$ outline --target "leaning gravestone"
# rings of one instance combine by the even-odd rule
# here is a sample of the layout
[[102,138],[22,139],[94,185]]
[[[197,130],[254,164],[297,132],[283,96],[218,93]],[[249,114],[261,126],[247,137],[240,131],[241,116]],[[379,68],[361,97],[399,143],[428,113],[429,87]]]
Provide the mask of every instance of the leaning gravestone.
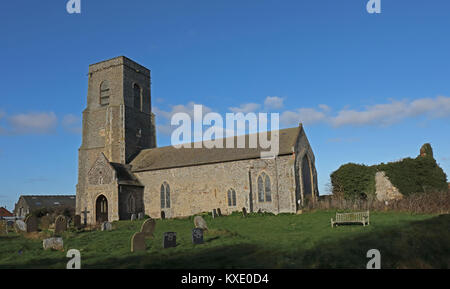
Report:
[[55,234],[58,234],[67,230],[67,221],[65,217],[61,215],[57,217],[55,223]]
[[131,221],[137,220],[136,219],[136,214],[132,213],[134,214],[131,214]]
[[174,232],[165,232],[163,236],[163,248],[177,247],[176,246],[176,233]]
[[247,217],[247,211],[245,207],[243,207],[242,210],[243,217]]
[[139,232],[133,235],[131,239],[131,252],[141,251],[145,251],[146,249],[145,237],[145,233]]
[[40,226],[41,230],[48,230],[51,222],[50,216],[46,216],[48,215],[41,217],[40,220]]
[[101,226],[101,231],[111,231],[112,229],[112,225],[111,223],[106,221],[107,222],[103,222]]
[[219,208],[217,208],[217,213],[220,218],[222,216],[221,209]]
[[208,228],[205,220],[200,216],[196,216],[195,218],[194,216],[194,222],[195,228],[200,228],[204,230],[208,230]]
[[192,231],[192,240],[193,244],[203,244],[203,229],[199,228],[194,228]]
[[43,246],[44,250],[52,249],[55,250],[63,250],[63,239],[59,237],[60,238],[57,238],[53,237],[55,238],[51,238],[45,239],[43,241]]
[[38,221],[37,217],[33,215],[29,215],[25,220],[26,225],[26,229],[27,233],[36,232],[38,231]]
[[145,234],[146,237],[153,237],[153,235],[155,228],[156,223],[154,219],[153,219],[150,218],[145,221],[144,222],[141,227],[141,232]]
[[16,231],[21,232],[26,232],[26,226],[25,222],[24,222],[21,220],[16,220],[15,225]]
[[212,212],[212,218],[215,218],[217,215],[216,209],[213,209]]
[[74,228],[78,230],[82,227],[81,222],[81,216],[79,215],[75,215],[74,220]]

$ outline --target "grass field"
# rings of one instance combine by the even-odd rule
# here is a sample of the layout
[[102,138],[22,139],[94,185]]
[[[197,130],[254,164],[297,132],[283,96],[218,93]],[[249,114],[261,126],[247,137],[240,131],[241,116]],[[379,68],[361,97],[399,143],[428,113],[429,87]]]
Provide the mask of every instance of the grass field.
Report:
[[[0,237],[0,268],[65,268],[68,260],[65,253],[70,249],[78,249],[81,253],[81,268],[180,268],[184,269],[201,268],[365,268],[368,261],[366,254],[369,249],[375,248],[381,252],[381,268],[450,268],[450,215],[414,215],[406,213],[386,212],[372,212],[370,226],[353,225],[330,228],[330,218],[334,216],[334,211],[316,211],[300,215],[282,214],[277,216],[269,215],[254,215],[244,218],[237,214],[213,219],[209,216],[204,216],[210,230],[205,233],[205,243],[201,245],[192,245],[191,233],[194,218],[157,220],[155,237],[147,241],[148,248],[146,252],[130,253],[130,241],[132,234],[139,230],[143,221],[121,221],[113,223],[114,231],[90,231],[82,232],[68,231],[63,234],[65,252],[42,250],[42,240],[13,233]],[[162,234],[167,231],[177,232],[177,248],[162,249]]]

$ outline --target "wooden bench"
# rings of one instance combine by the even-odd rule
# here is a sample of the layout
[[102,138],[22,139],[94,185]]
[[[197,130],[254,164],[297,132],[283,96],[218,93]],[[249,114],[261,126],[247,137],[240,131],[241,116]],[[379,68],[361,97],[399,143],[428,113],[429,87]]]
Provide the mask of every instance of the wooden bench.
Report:
[[334,221],[332,217],[331,220],[331,226],[334,227],[334,225],[342,224],[355,223],[359,223],[363,224],[363,226],[369,225],[370,224],[369,219],[369,211],[365,211],[365,212],[342,213],[336,213],[336,216]]

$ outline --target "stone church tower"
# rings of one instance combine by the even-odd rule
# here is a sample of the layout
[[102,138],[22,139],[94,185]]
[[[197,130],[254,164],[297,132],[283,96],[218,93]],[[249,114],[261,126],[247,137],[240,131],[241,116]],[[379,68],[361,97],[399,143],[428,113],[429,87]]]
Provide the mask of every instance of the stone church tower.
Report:
[[[83,125],[82,144],[79,150],[78,175],[76,213],[81,215],[85,208],[90,212],[87,216],[89,223],[108,218],[108,209],[110,218],[117,219],[120,213],[119,202],[121,197],[131,197],[130,202],[134,202],[138,208],[142,202],[142,192],[139,193],[139,182],[129,173],[127,164],[143,149],[156,147],[156,137],[154,119],[151,108],[150,70],[125,57],[121,56],[116,58],[90,65],[88,74],[89,78],[87,100],[87,106],[83,113]],[[104,198],[111,201],[108,204]]]

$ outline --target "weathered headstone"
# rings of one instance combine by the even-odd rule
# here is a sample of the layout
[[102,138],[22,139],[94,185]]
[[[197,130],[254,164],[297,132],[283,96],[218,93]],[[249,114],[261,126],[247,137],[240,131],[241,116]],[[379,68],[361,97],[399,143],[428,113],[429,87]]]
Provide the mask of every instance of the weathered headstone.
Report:
[[195,228],[200,228],[204,230],[208,230],[208,228],[205,220],[200,216],[196,216],[195,218],[194,216],[194,222]]
[[141,251],[145,251],[146,250],[145,233],[139,232],[138,232],[134,234],[131,239],[131,252]]
[[67,230],[67,221],[65,217],[61,215],[57,217],[55,221],[55,234],[58,234]]
[[194,228],[192,231],[192,240],[193,244],[203,244],[203,229],[199,228]]
[[36,232],[38,231],[38,220],[36,216],[34,215],[29,215],[25,220],[26,225],[26,229],[27,233]]
[[74,228],[78,230],[79,229],[81,228],[81,216],[79,215],[75,215],[74,220]]
[[8,227],[6,221],[2,220],[0,220],[0,236],[8,234]]
[[212,218],[215,218],[217,215],[216,209],[213,209],[212,212]]
[[51,222],[51,220],[50,216],[46,216],[48,215],[41,217],[40,220],[40,226],[41,230],[48,230]]
[[87,214],[91,212],[89,211],[87,211],[87,207],[85,207],[84,211],[80,212],[83,213],[84,217],[84,225],[86,228],[87,224]]
[[45,239],[43,241],[43,246],[44,250],[52,249],[55,250],[63,250],[63,239],[59,237],[60,238],[53,237],[55,238],[51,238]]
[[16,231],[26,232],[26,226],[25,222],[24,222],[21,220],[17,220],[16,219],[15,224]]
[[165,232],[163,236],[163,248],[177,247],[176,246],[176,232]]
[[132,213],[134,214],[131,214],[131,221],[137,220],[136,219],[136,214]]
[[165,212],[163,211],[161,211],[161,219],[164,220],[165,218]]
[[243,207],[242,210],[243,217],[247,217],[247,211],[245,207]]
[[144,219],[144,214],[145,213],[141,212],[139,213],[138,214],[138,219],[140,220]]
[[217,213],[220,218],[222,216],[221,209],[219,208],[217,208]]
[[112,225],[111,223],[106,221],[107,222],[103,222],[101,226],[101,231],[111,231],[112,229]]
[[141,232],[145,234],[146,237],[152,237],[154,232],[156,223],[154,219],[153,219],[150,218],[145,221],[144,222],[141,227]]

